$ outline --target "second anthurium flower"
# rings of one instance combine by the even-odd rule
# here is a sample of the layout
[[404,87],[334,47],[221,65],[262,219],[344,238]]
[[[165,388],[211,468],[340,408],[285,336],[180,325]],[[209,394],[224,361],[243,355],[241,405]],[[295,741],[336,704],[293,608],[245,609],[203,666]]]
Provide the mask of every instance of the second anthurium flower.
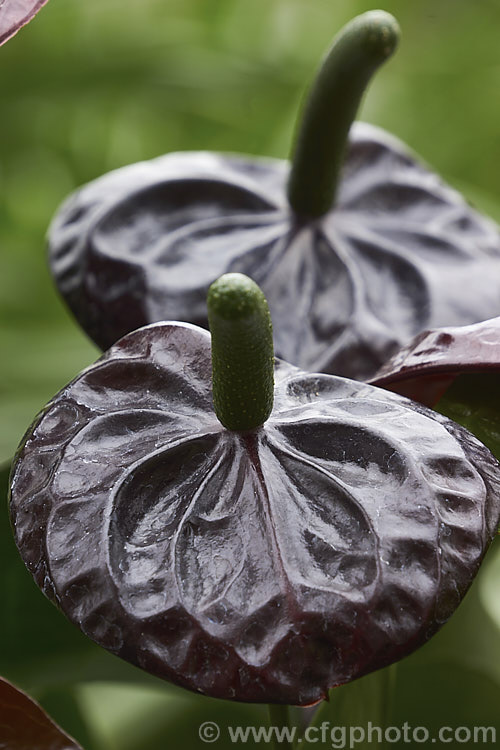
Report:
[[83,187],[63,204],[48,233],[51,269],[64,299],[89,335],[104,350],[132,329],[160,320],[185,320],[207,328],[206,291],[213,280],[225,272],[243,272],[257,282],[266,294],[274,320],[277,355],[305,369],[364,379],[372,376],[393,352],[427,327],[469,324],[500,314],[500,241],[496,226],[470,209],[465,200],[425,167],[394,137],[366,124],[351,124],[372,74],[394,53],[400,33],[395,18],[382,11],[371,11],[354,19],[340,32],[324,59],[306,102],[291,162],[208,152],[172,153],[154,160],[124,167]]
[[500,512],[500,466],[484,446],[452,421],[400,397],[365,384],[327,375],[309,374],[273,357],[270,315],[262,291],[246,276],[231,273],[213,284],[208,299],[211,333],[189,324],[162,322],[131,332],[61,391],[38,416],[23,440],[12,470],[10,508],[18,548],[39,586],[86,634],[104,647],[156,675],[207,695],[236,700],[306,705],[322,699],[329,689],[398,660],[422,644],[448,619],[464,595],[497,528]]

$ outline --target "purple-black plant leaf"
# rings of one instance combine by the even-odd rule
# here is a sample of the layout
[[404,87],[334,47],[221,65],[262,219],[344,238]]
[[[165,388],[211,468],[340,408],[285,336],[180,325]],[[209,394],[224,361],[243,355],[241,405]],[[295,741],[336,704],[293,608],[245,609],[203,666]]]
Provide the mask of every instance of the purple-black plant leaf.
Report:
[[500,459],[500,403],[499,372],[484,372],[459,375],[449,387],[434,408],[465,427],[483,442],[496,457]]
[[275,406],[263,427],[245,434],[226,430],[214,415],[211,402],[210,334],[189,324],[162,323],[149,326],[126,336],[54,398],[26,435],[11,476],[11,510],[17,545],[40,588],[91,638],[109,650],[159,676],[208,695],[244,701],[309,704],[325,696],[328,689],[397,660],[424,642],[446,621],[463,597],[497,528],[500,511],[500,466],[472,435],[440,415],[380,389],[328,375],[309,375],[278,359],[275,371]]

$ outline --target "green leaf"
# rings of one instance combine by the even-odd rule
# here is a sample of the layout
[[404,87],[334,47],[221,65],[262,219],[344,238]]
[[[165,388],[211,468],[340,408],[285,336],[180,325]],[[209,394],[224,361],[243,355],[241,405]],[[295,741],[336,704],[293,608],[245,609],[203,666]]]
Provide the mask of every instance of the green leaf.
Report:
[[500,373],[496,372],[488,373],[466,373],[459,375],[434,408],[437,410],[462,425],[476,436],[500,461]]
[[497,537],[493,546],[494,547],[488,557],[487,562],[480,578],[478,588],[480,601],[485,611],[489,616],[500,634],[500,537]]
[[[437,660],[430,664],[409,663],[402,672],[397,688],[392,726],[403,727],[406,721],[412,728],[425,727],[432,737],[437,737],[441,727],[465,727],[472,731],[474,727],[493,727],[497,735],[500,730],[500,718],[498,708],[500,704],[500,685],[483,672],[463,665],[442,660]],[[482,637],[478,630],[477,637]]]

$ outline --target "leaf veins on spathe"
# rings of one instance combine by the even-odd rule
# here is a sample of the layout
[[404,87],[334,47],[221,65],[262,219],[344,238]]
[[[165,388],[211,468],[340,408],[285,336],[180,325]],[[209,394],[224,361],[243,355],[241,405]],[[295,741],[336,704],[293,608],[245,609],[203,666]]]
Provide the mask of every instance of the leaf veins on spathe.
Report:
[[496,315],[500,293],[500,245],[497,227],[468,206],[463,198],[417,161],[402,143],[383,131],[361,122],[352,127],[337,201],[325,215],[312,221],[296,220],[285,195],[290,165],[283,161],[204,152],[172,154],[119,169],[81,188],[64,203],[52,224],[49,235],[50,266],[59,289],[80,324],[100,347],[106,349],[124,334],[146,324],[163,320],[185,320],[207,328],[206,293],[212,281],[228,271],[248,274],[265,292],[274,322],[276,355],[305,369],[365,379],[373,375],[392,353],[425,328],[447,325],[464,325]]

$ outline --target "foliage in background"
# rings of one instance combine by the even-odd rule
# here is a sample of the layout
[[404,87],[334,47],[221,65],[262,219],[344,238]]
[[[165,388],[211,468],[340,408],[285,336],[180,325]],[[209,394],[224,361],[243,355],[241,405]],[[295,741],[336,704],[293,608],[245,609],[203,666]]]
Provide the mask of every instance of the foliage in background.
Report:
[[[2,113],[0,120],[0,350],[0,460],[9,460],[31,418],[54,393],[98,354],[65,312],[46,271],[44,240],[47,225],[58,204],[72,188],[113,168],[171,150],[196,149],[235,151],[284,157],[289,153],[297,104],[321,54],[342,24],[374,4],[355,0],[115,0],[53,0],[31,24],[0,50]],[[149,677],[106,654],[84,638],[44,599],[26,573],[11,540],[5,505],[0,517],[3,600],[0,624],[0,673],[37,696],[57,721],[89,750],[161,750],[172,743],[189,748],[205,747],[197,738],[197,725],[208,719],[226,725],[263,723],[262,708],[200,698]],[[500,220],[500,185],[498,181],[500,101],[497,96],[500,68],[497,33],[500,23],[499,0],[426,0],[406,4],[389,0],[382,7],[396,15],[403,29],[403,42],[393,61],[378,76],[363,106],[363,118],[389,129],[404,140],[482,209]],[[443,725],[499,725],[500,683],[500,618],[498,587],[500,550],[497,544],[466,601],[439,636],[398,666],[392,724],[415,723],[434,728]],[[363,702],[363,680],[346,688],[346,702],[333,695],[320,714],[340,723],[356,722],[356,706]],[[216,748],[234,747],[225,733]]]

